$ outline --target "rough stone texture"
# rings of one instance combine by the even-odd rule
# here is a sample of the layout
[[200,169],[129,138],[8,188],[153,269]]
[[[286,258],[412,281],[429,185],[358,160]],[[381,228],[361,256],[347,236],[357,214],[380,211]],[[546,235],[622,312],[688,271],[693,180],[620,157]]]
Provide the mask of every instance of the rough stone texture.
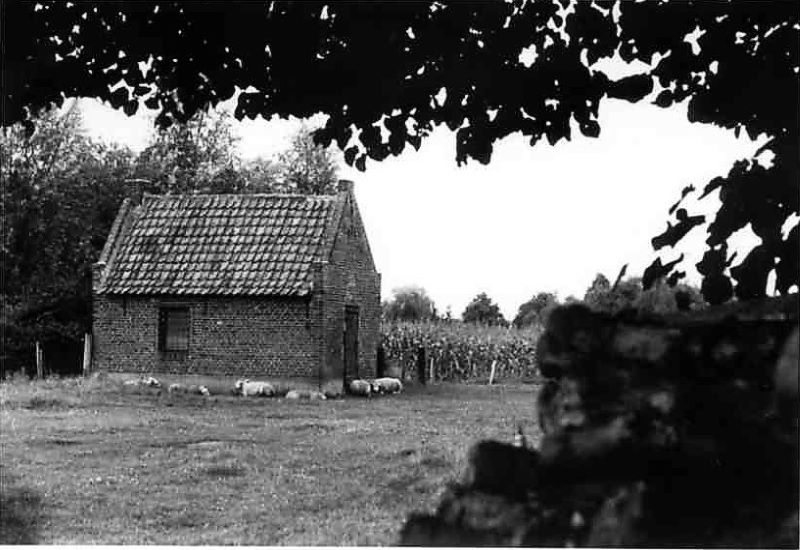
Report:
[[628,313],[612,317],[591,312],[580,305],[555,310],[539,343],[539,367],[548,380],[539,397],[539,416],[545,435],[538,450],[520,449],[500,442],[481,442],[469,452],[469,465],[461,480],[446,489],[435,515],[411,515],[400,534],[400,544],[445,545],[473,545],[702,547],[797,547],[798,543],[798,296],[726,306],[692,314],[646,319]]

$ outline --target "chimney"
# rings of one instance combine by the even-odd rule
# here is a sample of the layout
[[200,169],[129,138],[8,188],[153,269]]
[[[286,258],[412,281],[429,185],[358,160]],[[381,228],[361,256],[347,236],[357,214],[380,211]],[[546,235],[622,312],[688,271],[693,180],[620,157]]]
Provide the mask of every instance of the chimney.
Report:
[[92,289],[94,293],[99,293],[102,289],[103,283],[103,279],[105,275],[106,262],[101,261],[96,262],[91,265],[92,272]]
[[344,179],[340,179],[337,186],[337,190],[339,194],[345,193],[352,194],[354,185],[353,181]]

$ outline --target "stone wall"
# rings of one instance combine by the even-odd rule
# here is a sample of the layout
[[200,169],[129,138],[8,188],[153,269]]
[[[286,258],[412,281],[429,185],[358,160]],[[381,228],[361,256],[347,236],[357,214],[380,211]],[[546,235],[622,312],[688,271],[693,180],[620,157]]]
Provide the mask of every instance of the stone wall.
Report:
[[797,294],[777,299],[729,305],[689,314],[647,319],[625,314],[613,317],[592,312],[579,305],[554,310],[538,346],[539,368],[548,381],[538,396],[539,420],[545,434],[537,448],[522,448],[498,441],[483,441],[469,451],[468,466],[460,479],[446,490],[435,514],[412,514],[401,531],[400,544],[426,545],[694,547],[798,547],[798,315]]

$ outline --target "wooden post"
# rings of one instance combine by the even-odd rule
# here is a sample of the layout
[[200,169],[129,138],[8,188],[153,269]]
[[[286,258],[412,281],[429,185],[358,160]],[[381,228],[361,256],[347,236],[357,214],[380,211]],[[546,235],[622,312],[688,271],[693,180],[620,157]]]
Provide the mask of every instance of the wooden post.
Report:
[[425,347],[419,346],[417,353],[417,373],[419,381],[421,384],[425,385],[427,381],[426,372],[426,368]]
[[430,363],[428,379],[432,381],[436,380],[435,379],[434,372],[434,359],[432,356],[430,359]]
[[491,385],[493,384],[494,378],[495,377],[497,360],[494,360],[491,365],[491,368],[489,380],[488,384]]
[[92,350],[92,337],[91,333],[85,333],[84,338],[83,360],[82,367],[83,376],[88,376],[91,370]]
[[386,358],[385,351],[382,345],[379,345],[377,349],[377,354],[376,377],[379,378],[385,376],[386,366]]
[[43,368],[44,368],[43,361],[43,354],[41,346],[39,341],[36,341],[35,346],[36,372],[37,379],[43,379],[44,375]]

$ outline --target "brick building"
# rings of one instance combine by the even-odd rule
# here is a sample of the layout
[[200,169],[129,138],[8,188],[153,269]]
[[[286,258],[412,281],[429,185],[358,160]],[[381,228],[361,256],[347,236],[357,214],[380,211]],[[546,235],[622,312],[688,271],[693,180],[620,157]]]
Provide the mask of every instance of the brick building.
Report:
[[336,196],[272,195],[226,195],[144,196],[139,206],[126,199],[118,213],[99,261],[93,267],[93,306],[94,370],[109,372],[240,376],[303,380],[319,387],[339,387],[346,378],[374,376],[379,332],[380,308],[380,283],[350,182],[341,180]]

